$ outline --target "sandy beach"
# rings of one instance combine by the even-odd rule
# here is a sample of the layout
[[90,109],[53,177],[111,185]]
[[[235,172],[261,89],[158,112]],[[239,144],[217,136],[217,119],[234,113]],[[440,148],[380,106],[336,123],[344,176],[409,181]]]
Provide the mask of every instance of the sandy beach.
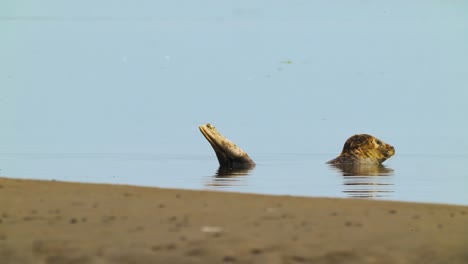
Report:
[[377,201],[369,200],[275,196],[111,185],[56,182],[0,178],[0,263],[186,263],[434,263],[468,263],[468,206],[463,206]]

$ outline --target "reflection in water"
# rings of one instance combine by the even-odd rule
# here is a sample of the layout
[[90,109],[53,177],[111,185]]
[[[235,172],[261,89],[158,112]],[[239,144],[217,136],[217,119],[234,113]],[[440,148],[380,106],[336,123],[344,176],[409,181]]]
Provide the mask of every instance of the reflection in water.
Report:
[[241,184],[246,179],[241,176],[246,176],[250,174],[250,173],[253,169],[253,167],[249,168],[233,169],[228,169],[222,168],[220,167],[217,171],[215,175],[211,176],[209,182],[206,183],[205,186],[214,187],[220,187],[241,186],[245,184]]
[[334,164],[329,166],[341,172],[344,181],[343,184],[344,188],[343,193],[346,193],[348,196],[358,198],[366,198],[389,197],[392,192],[393,194],[393,184],[392,180],[393,170],[382,165],[368,165],[370,164],[357,165],[348,164],[344,165]]

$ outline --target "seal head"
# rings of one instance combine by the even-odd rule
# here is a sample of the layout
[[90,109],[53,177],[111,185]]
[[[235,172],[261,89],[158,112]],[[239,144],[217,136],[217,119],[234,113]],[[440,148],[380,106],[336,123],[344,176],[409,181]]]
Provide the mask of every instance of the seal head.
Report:
[[365,134],[356,134],[349,138],[345,143],[342,151],[340,155],[336,158],[327,162],[327,163],[332,164],[380,164],[395,154],[395,150],[394,147],[371,135]]
[[248,154],[235,144],[231,141],[225,137],[211,124],[207,122],[207,124],[199,126],[201,132],[210,144],[215,152],[220,165],[220,168],[225,169],[245,169],[254,167],[255,165],[254,161],[250,158]]

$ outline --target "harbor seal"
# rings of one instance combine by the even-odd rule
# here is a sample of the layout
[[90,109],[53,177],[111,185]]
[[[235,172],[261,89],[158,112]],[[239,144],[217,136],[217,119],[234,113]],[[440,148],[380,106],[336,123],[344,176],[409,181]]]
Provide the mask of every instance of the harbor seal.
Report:
[[220,167],[222,171],[236,169],[247,169],[255,167],[255,162],[250,158],[248,154],[235,144],[231,141],[225,137],[211,124],[207,122],[207,124],[199,126],[201,132],[211,145],[216,155],[219,162]]
[[371,135],[365,134],[356,134],[349,138],[345,143],[342,151],[340,155],[336,158],[327,162],[329,164],[380,164],[395,154],[395,151],[394,147],[382,141]]

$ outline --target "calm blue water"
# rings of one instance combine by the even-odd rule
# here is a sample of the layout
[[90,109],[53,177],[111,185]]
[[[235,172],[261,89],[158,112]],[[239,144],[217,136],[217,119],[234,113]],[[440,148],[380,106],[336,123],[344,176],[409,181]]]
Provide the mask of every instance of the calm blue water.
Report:
[[[397,1],[244,1],[231,2],[206,0],[198,1],[81,1],[74,3],[51,0],[37,1],[3,0],[0,4],[0,174],[7,177],[129,184],[181,188],[226,190],[261,193],[342,197],[374,197],[382,199],[468,204],[468,173],[466,168],[468,153],[468,122],[464,122],[468,108],[468,32],[468,1],[425,1],[424,3]],[[386,162],[387,170],[380,176],[344,176],[342,172],[323,163],[339,154],[345,140],[355,133],[369,133],[396,147],[396,156]],[[234,177],[216,177],[217,161],[210,147],[198,130],[198,125],[211,121],[224,134],[245,149],[259,165],[247,175]]]
[[[466,181],[468,174],[468,156],[400,155],[388,160],[384,172],[347,176],[340,170],[323,163],[333,155],[315,154],[252,154],[258,165],[253,169],[237,175],[221,176],[217,174],[218,165],[215,155],[203,155],[113,154],[6,154],[0,155],[2,170],[0,174],[15,178],[48,179],[77,182],[112,183],[175,188],[230,191],[285,195],[370,198],[378,199],[459,204],[468,205],[468,195],[466,191]],[[448,171],[452,172],[449,176]]]

